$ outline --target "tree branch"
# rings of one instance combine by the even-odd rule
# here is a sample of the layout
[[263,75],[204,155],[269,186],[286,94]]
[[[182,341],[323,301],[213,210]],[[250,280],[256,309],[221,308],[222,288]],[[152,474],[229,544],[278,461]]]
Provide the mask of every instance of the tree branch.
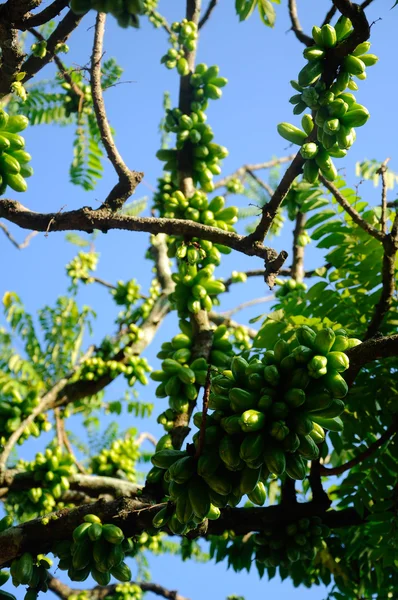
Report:
[[198,27],[199,30],[203,27],[210,17],[213,11],[218,3],[218,0],[210,0],[209,4],[202,18],[200,19]]
[[252,299],[248,301],[242,303],[231,309],[219,314],[227,320],[229,320],[231,316],[249,307],[268,302],[274,300],[275,296],[273,294],[266,296]]
[[[328,11],[322,24],[323,25],[330,23],[331,20],[335,14],[336,14],[337,10],[336,6],[332,6],[332,8]],[[364,9],[371,4],[373,0],[366,0],[359,6],[363,9]]]
[[331,193],[340,206],[349,214],[353,221],[367,233],[382,243],[386,235],[385,234],[366,222],[356,210],[344,197],[336,186],[325,178],[322,174],[319,178],[323,184]]
[[16,28],[22,31],[29,29],[33,27],[37,27],[43,25],[47,23],[53,19],[63,11],[69,4],[69,0],[55,0],[54,2],[37,14],[31,15],[30,14],[23,16],[21,20],[16,22],[15,25]]
[[214,312],[210,312],[209,317],[210,321],[217,325],[225,324],[227,326],[233,328],[243,328],[251,339],[255,338],[258,332],[256,329],[241,324],[219,313]]
[[252,171],[267,169],[289,162],[296,156],[293,154],[288,156],[275,159],[266,162],[260,163],[250,164],[244,165],[231,174],[219,180],[215,184],[215,189],[225,186],[231,179],[244,177],[248,170],[249,171],[254,172]]
[[380,298],[375,307],[373,316],[369,324],[365,334],[365,340],[369,339],[377,333],[381,325],[391,306],[395,289],[396,271],[396,259],[398,248],[398,236],[396,230],[398,226],[398,212],[397,214],[390,234],[384,234],[383,243],[384,252],[382,266],[382,288]]
[[[8,565],[12,560],[25,552],[44,553],[50,551],[56,541],[70,539],[75,528],[82,522],[85,515],[96,514],[103,523],[111,523],[121,527],[126,537],[131,537],[151,528],[153,516],[166,504],[151,505],[132,499],[123,497],[109,502],[102,500],[72,509],[63,509],[52,514],[48,523],[41,518],[29,521],[0,533],[0,568]],[[274,526],[286,524],[304,517],[320,516],[323,522],[332,529],[359,525],[365,521],[353,508],[337,511],[328,509],[330,504],[310,502],[296,504],[287,511],[285,505],[276,505],[264,508],[222,508],[219,520],[209,522],[207,532],[200,528],[196,531],[196,538],[200,535],[221,535],[227,530],[233,530],[237,536],[244,535],[252,531],[260,531],[270,524]],[[195,532],[190,532],[194,538]]]
[[34,231],[33,231],[27,235],[23,242],[19,243],[16,240],[8,230],[6,226],[2,223],[0,221],[0,228],[4,233],[11,243],[19,250],[26,248],[29,244],[32,238],[36,236],[38,232]]
[[296,0],[288,0],[288,6],[289,14],[292,26],[291,29],[295,34],[298,40],[302,43],[308,46],[314,45],[314,40],[309,36],[304,33],[301,27],[300,22],[298,17]]
[[348,357],[350,362],[350,367],[344,374],[344,378],[349,386],[351,386],[361,368],[365,365],[376,360],[398,356],[398,334],[386,337],[380,337],[369,339],[361,344],[346,351]]
[[101,61],[103,53],[103,40],[105,29],[106,13],[97,12],[93,48],[91,60],[91,88],[94,110],[102,142],[104,146],[107,156],[114,168],[118,176],[119,180],[107,197],[101,208],[113,211],[120,209],[126,201],[134,192],[137,186],[141,181],[144,175],[143,173],[129,170],[122,158],[114,142],[107,117],[103,97],[101,82]]
[[170,235],[197,237],[227,246],[250,256],[257,256],[271,263],[279,254],[274,250],[257,243],[248,246],[247,237],[188,220],[146,217],[134,217],[117,214],[110,214],[109,211],[100,209],[94,210],[88,207],[73,211],[52,213],[39,213],[31,211],[15,200],[2,199],[0,203],[0,216],[24,229],[46,232],[77,230],[91,232],[95,229],[107,232],[112,229],[147,232],[154,234],[163,233]]
[[[115,592],[118,584],[112,584],[104,587],[102,586],[97,586],[91,589],[74,589],[63,583],[59,579],[52,577],[48,580],[49,589],[62,600],[68,600],[69,596],[87,593],[90,600],[102,600],[108,596],[112,596]],[[136,582],[132,581],[131,584],[139,586],[143,592],[149,592],[162,597],[168,600],[190,600],[187,598],[182,596],[175,591],[171,591],[158,584],[146,582]]]
[[332,503],[323,487],[321,479],[321,467],[319,459],[311,460],[310,474],[308,478],[309,480],[312,493],[313,501],[321,503],[330,506]]
[[325,467],[324,465],[320,465],[320,473],[325,476],[340,475],[355,466],[361,463],[375,453],[377,449],[381,447],[384,443],[393,437],[396,433],[398,429],[398,420],[395,420],[385,432],[372,444],[365,450],[360,453],[354,458],[339,466],[333,467]]
[[381,215],[380,224],[381,230],[385,235],[386,231],[386,223],[387,201],[387,180],[386,176],[387,168],[387,164],[390,159],[388,157],[382,164],[380,168],[378,169],[377,173],[380,174],[382,182],[382,186],[381,209]]
[[270,197],[272,196],[274,191],[269,184],[268,184],[255,174],[251,169],[247,168],[246,172],[261,188],[265,190]]

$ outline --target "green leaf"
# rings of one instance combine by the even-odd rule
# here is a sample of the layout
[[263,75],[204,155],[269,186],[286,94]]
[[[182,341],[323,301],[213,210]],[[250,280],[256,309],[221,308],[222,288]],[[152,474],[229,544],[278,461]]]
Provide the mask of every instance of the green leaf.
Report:
[[276,17],[276,13],[274,8],[270,0],[258,0],[258,8],[261,20],[265,25],[269,27],[273,27],[275,23]]
[[256,336],[253,341],[253,346],[257,348],[272,348],[276,342],[280,333],[286,329],[287,323],[284,321],[275,321],[267,320],[263,325]]
[[235,0],[235,8],[241,22],[245,20],[252,14],[258,0]]

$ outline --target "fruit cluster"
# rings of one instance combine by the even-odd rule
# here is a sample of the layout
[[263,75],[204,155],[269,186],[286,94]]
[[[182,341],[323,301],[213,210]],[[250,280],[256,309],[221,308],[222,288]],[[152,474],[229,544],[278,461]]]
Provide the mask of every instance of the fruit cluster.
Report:
[[31,49],[33,55],[41,59],[45,57],[47,52],[47,44],[46,40],[39,40],[41,41],[32,44]]
[[65,503],[59,502],[64,492],[70,489],[69,478],[75,474],[77,470],[72,457],[69,453],[63,452],[61,448],[56,446],[46,448],[45,453],[38,453],[33,462],[18,461],[17,468],[27,474],[31,474],[38,487],[32,487],[27,491],[11,491],[7,498],[7,509],[11,509],[19,520],[26,520],[50,513],[56,508],[63,508]]
[[[318,180],[320,170],[325,178],[332,181],[337,177],[337,171],[331,157],[343,158],[356,139],[355,127],[363,126],[370,116],[368,110],[362,105],[357,103],[355,96],[345,89],[358,90],[358,85],[351,79],[355,77],[361,80],[366,79],[366,67],[374,65],[378,60],[376,56],[368,53],[370,42],[363,42],[356,47],[352,54],[348,54],[342,61],[337,76],[330,86],[321,79],[326,70],[329,53],[352,33],[352,24],[348,18],[341,16],[334,27],[328,24],[321,27],[313,27],[312,34],[315,44],[304,49],[304,56],[308,61],[298,75],[298,80],[290,83],[297,93],[290,98],[290,102],[295,105],[293,114],[300,114],[308,107],[313,113],[302,116],[302,130],[288,123],[279,123],[278,128],[279,134],[288,141],[301,146],[300,152],[305,161],[303,174],[305,180],[312,184]],[[312,133],[316,124],[316,140],[308,138]]]
[[[3,446],[12,433],[18,429],[23,421],[30,415],[39,402],[37,392],[33,391],[27,392],[23,399],[17,389],[11,389],[8,391],[2,390],[2,399],[0,402],[0,446]],[[46,414],[40,413],[33,422],[27,425],[18,441],[21,445],[29,436],[39,437],[42,431],[49,431],[51,428],[51,424],[48,420]]]
[[128,306],[135,303],[140,297],[140,286],[134,278],[125,283],[122,281],[118,281],[115,290],[112,290],[112,294],[117,305],[124,305]]
[[[140,586],[136,584],[132,583],[126,583],[122,584],[118,584],[110,595],[107,596],[108,600],[141,600],[143,593]],[[71,600],[71,598],[67,599]]]
[[99,585],[104,586],[109,584],[111,575],[119,581],[126,582],[131,581],[131,571],[124,561],[126,552],[132,545],[131,540],[125,538],[122,530],[117,526],[110,524],[103,524],[96,515],[91,514],[84,516],[84,522],[73,531],[73,540],[64,540],[56,543],[53,552],[60,559],[58,569],[68,571],[68,575],[71,580],[81,582],[86,580],[90,574]]
[[274,295],[278,298],[284,297],[294,291],[304,291],[307,289],[307,285],[305,283],[296,281],[295,279],[290,279],[282,280],[278,278],[274,282],[279,286]]
[[172,33],[169,40],[172,46],[162,58],[160,63],[164,64],[169,69],[177,68],[177,71],[180,76],[185,76],[189,74],[189,67],[188,62],[185,56],[185,51],[195,51],[198,35],[197,30],[197,26],[194,22],[183,19],[182,21],[173,23],[171,27]]
[[226,188],[229,193],[237,194],[239,195],[244,193],[244,186],[242,182],[239,178],[235,177],[233,177],[228,180],[226,184]]
[[27,189],[27,184],[25,179],[33,175],[33,168],[28,164],[32,157],[24,150],[25,144],[25,139],[19,133],[28,127],[29,121],[25,115],[13,115],[9,116],[3,109],[0,109],[0,194],[4,194],[8,186],[17,192],[25,192]]
[[139,449],[135,436],[136,431],[131,429],[124,438],[113,441],[109,449],[105,448],[96,456],[92,457],[91,462],[91,468],[93,473],[97,475],[122,478],[135,483],[137,480],[136,463],[140,456]]
[[[342,431],[343,424],[339,416],[344,410],[343,399],[349,388],[340,373],[348,368],[349,362],[344,350],[358,344],[358,340],[348,338],[344,330],[321,329],[317,332],[305,325],[296,330],[294,338],[289,342],[279,338],[272,350],[253,356],[248,361],[242,356],[233,357],[229,368],[212,377],[208,407],[214,412],[206,415],[204,422],[202,413],[194,414],[194,423],[199,430],[193,437],[194,444],[185,451],[177,451],[164,446],[155,452],[152,462],[157,469],[150,472],[152,481],[162,480],[160,469],[164,470],[163,478],[168,489],[166,493],[175,504],[175,508],[168,506],[155,516],[154,525],[159,528],[167,525],[175,533],[185,531],[205,518],[216,518],[218,509],[227,505],[237,506],[246,493],[252,502],[262,505],[265,500],[264,482],[271,473],[278,476],[286,474],[293,479],[304,479],[307,469],[307,461],[316,459],[319,455],[318,444],[325,440],[324,428],[333,431]],[[183,367],[171,359],[166,359],[175,369],[176,384],[180,385],[178,374]]]
[[266,528],[254,536],[254,542],[256,546],[256,560],[268,567],[288,567],[290,563],[307,559],[314,560],[317,548],[322,548],[324,539],[330,534],[329,528],[322,524],[321,518],[315,516],[310,518],[302,518],[296,523],[291,523],[282,528],[277,529],[270,527]]
[[35,600],[38,596],[39,592],[48,592],[48,580],[50,576],[48,570],[52,566],[52,561],[44,555],[40,554],[35,559],[30,553],[26,552],[20,557],[12,561],[10,569],[10,573],[12,578],[12,582],[14,586],[25,585],[29,586],[23,600]]
[[166,23],[165,18],[156,10],[158,5],[158,0],[144,0],[144,7],[145,13],[148,17],[149,20],[155,28],[163,27]]
[[70,8],[77,14],[84,14],[92,9],[97,10],[98,12],[111,13],[117,20],[119,26],[126,28],[130,26],[139,27],[139,15],[144,14],[144,4],[143,0],[70,0]]
[[75,86],[80,89],[81,94],[77,94],[70,83],[66,82],[60,73],[59,77],[62,82],[60,87],[65,90],[64,99],[65,114],[67,118],[72,114],[84,112],[90,114],[92,110],[91,106],[92,102],[91,88],[89,84],[85,83],[84,79],[81,73],[77,71],[71,71],[69,74]]
[[124,362],[104,359],[100,356],[96,356],[86,359],[82,365],[79,374],[80,379],[95,381],[104,376],[110,376],[113,380],[120,374],[124,374],[129,386],[133,386],[137,380],[143,385],[147,385],[148,381],[146,375],[152,370],[146,359],[135,355],[133,349],[126,347],[124,350],[125,357]]
[[[188,412],[190,403],[196,400],[200,386],[205,386],[208,368],[208,362],[203,358],[193,359],[192,349],[194,340],[191,324],[181,319],[179,323],[180,332],[169,342],[163,343],[157,357],[162,359],[161,370],[151,372],[151,378],[159,383],[155,393],[158,398],[169,397],[169,408],[158,416],[158,422],[168,431],[172,428],[177,414]],[[209,359],[210,363],[216,366],[224,368],[230,360],[232,353],[232,346],[228,339],[226,326],[220,326],[214,331],[213,344]]]
[[70,277],[74,286],[79,281],[85,284],[89,284],[94,282],[94,278],[90,274],[91,271],[95,271],[98,262],[99,254],[94,252],[79,252],[66,267],[67,276]]

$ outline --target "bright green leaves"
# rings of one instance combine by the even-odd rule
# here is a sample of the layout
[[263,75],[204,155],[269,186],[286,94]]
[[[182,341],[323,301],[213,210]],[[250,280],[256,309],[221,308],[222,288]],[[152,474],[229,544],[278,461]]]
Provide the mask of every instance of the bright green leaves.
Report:
[[280,0],[235,0],[235,8],[241,22],[249,18],[257,6],[260,17],[264,24],[269,27],[273,27],[276,19],[276,14],[272,3],[280,4]]

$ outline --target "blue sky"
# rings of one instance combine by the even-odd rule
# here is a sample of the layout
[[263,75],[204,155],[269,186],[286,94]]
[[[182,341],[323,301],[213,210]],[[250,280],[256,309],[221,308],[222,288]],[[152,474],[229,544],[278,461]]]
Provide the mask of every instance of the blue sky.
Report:
[[[276,124],[285,120],[299,125],[299,117],[293,117],[288,99],[293,93],[289,83],[303,66],[302,47],[291,31],[285,1],[277,7],[277,23],[273,30],[265,28],[255,13],[247,22],[240,24],[235,14],[233,0],[224,0],[216,10],[202,32],[197,61],[220,65],[220,74],[230,79],[222,99],[209,105],[208,120],[215,132],[215,141],[228,147],[230,155],[224,162],[224,175],[245,163],[261,162],[293,151],[277,133]],[[130,168],[145,172],[145,178],[134,197],[150,196],[161,173],[161,164],[154,158],[159,145],[158,123],[162,117],[162,93],[170,90],[173,106],[178,98],[178,76],[160,65],[160,58],[168,48],[167,35],[143,20],[141,30],[121,30],[110,17],[107,22],[105,42],[106,58],[114,56],[124,69],[123,84],[106,91],[105,99],[110,122],[116,131],[119,150]],[[396,64],[391,49],[395,38],[398,10],[389,12],[393,0],[382,0],[371,5],[367,11],[372,27],[372,51],[381,57],[378,66],[369,69],[368,79],[361,83],[357,98],[370,109],[371,118],[366,126],[358,131],[358,138],[347,158],[337,162],[352,186],[359,182],[354,177],[355,162],[365,158],[382,160],[391,156],[390,168],[397,171]],[[33,155],[34,177],[29,180],[29,192],[13,196],[34,211],[47,212],[72,209],[87,205],[97,208],[115,182],[115,175],[107,164],[103,178],[94,192],[87,193],[69,184],[68,171],[72,155],[72,129],[44,126],[29,128],[26,132],[27,149]],[[2,258],[0,293],[10,289],[18,293],[31,313],[65,293],[68,283],[63,266],[75,256],[76,248],[66,242],[63,232],[36,236],[27,249],[18,252],[0,232],[0,251]],[[247,600],[252,600],[266,593],[275,594],[282,600],[323,600],[327,594],[325,588],[294,589],[289,582],[259,580],[257,574],[226,572],[223,565],[182,564],[176,557],[151,558],[153,580],[193,599],[222,600],[231,593],[244,595]],[[149,264],[142,260],[148,243],[148,234],[111,231],[106,235],[99,235],[95,243],[96,249],[101,254],[98,276],[110,281],[137,279],[146,290],[150,280]],[[82,288],[78,303],[91,305],[98,314],[94,329],[94,342],[99,342],[104,335],[112,332],[117,311],[106,290],[96,285]],[[70,52],[65,60],[70,65],[87,65],[91,50],[94,13],[90,13],[70,40]],[[310,32],[312,25],[321,23],[332,2],[324,0],[299,0],[299,13],[304,30]],[[226,310],[239,302],[269,293],[261,279],[251,281],[223,299],[222,309]],[[220,276],[227,276],[233,270],[261,268],[261,260],[234,253],[227,257],[219,271]],[[161,342],[169,339],[175,332],[175,317],[171,316],[164,322],[154,344],[144,353],[152,366],[157,369],[156,353]],[[159,5],[170,22],[182,19],[185,2],[181,0],[163,1]],[[310,245],[306,253],[306,268],[313,268],[322,264],[322,254]],[[291,250],[290,226],[281,236],[270,243],[277,249]],[[139,424],[132,417],[127,426],[135,425],[160,436],[162,432],[155,419]],[[373,204],[379,201],[380,192],[367,182],[362,188],[365,199]],[[125,389],[123,382],[117,380],[107,391],[108,400],[121,398]],[[20,451],[23,458],[30,459],[43,443],[28,442]],[[267,309],[261,306],[243,311],[238,317],[243,322]],[[154,386],[139,390],[143,399],[152,401]],[[10,225],[9,230],[21,241],[26,233]],[[55,68],[50,66],[40,75],[51,78]],[[235,201],[241,206],[247,206],[248,200],[242,196]],[[80,424],[74,420],[68,425],[81,432]],[[158,399],[155,412],[164,409]],[[24,598],[19,588],[17,598]],[[111,420],[105,417],[104,426]]]

